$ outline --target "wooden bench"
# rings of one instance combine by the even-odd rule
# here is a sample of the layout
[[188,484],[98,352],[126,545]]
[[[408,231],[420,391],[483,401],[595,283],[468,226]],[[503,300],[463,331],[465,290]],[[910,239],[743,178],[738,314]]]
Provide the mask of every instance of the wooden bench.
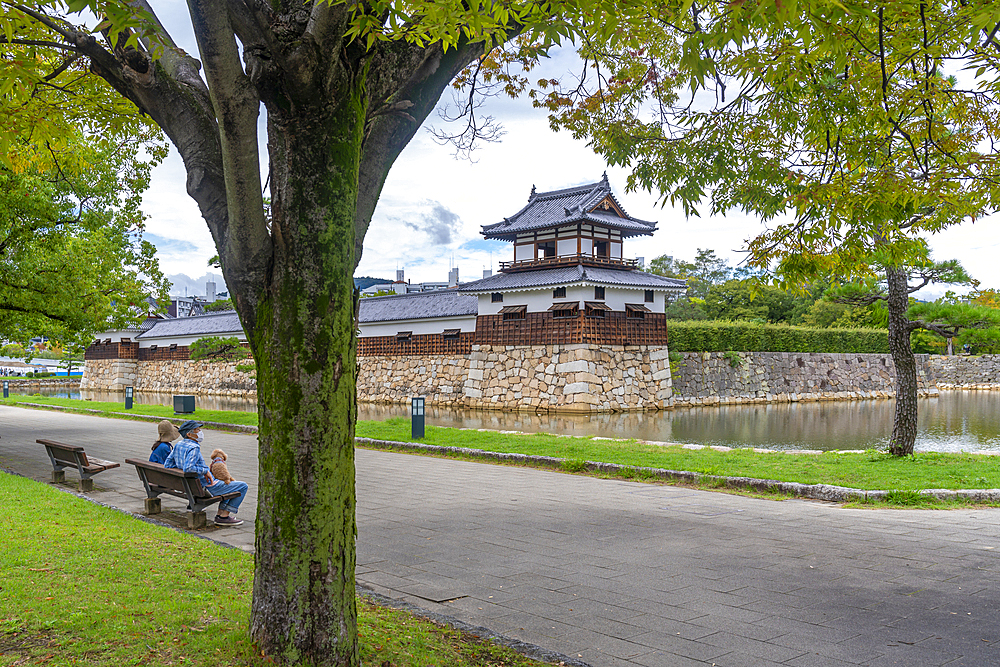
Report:
[[126,463],[134,466],[146,490],[145,511],[147,515],[157,514],[161,512],[161,502],[159,496],[163,494],[172,495],[187,501],[187,517],[188,527],[193,529],[206,527],[206,517],[204,509],[218,502],[239,497],[239,491],[213,496],[206,491],[202,483],[202,476],[194,472],[187,472],[174,468],[166,468],[162,465],[145,460],[126,459]]
[[119,463],[97,459],[86,454],[83,447],[69,445],[45,439],[36,439],[37,443],[44,445],[53,467],[52,478],[52,483],[63,483],[65,479],[65,468],[72,468],[77,469],[81,477],[79,487],[81,492],[93,491],[93,476],[107,470],[120,467]]

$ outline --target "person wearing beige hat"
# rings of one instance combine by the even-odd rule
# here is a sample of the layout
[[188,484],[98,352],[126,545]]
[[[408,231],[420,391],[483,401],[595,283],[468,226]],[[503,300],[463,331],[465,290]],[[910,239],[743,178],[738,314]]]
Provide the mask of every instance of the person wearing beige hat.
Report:
[[158,425],[158,431],[159,435],[158,439],[153,445],[151,454],[149,460],[151,462],[163,464],[172,450],[172,443],[182,436],[175,425],[168,420],[162,420]]

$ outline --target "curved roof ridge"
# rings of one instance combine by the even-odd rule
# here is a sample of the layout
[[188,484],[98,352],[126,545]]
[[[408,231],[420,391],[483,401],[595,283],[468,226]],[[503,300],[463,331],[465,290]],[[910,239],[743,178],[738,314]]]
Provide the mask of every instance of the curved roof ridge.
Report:
[[599,182],[581,185],[563,189],[537,193],[534,197],[533,201],[545,200],[562,197],[572,194],[579,194],[590,191],[599,191],[607,189],[610,192],[610,188],[604,180]]
[[[583,221],[595,222],[619,229],[628,236],[649,235],[656,230],[656,223],[631,217],[614,194],[605,172],[601,181],[545,192],[533,191],[526,205],[513,215],[497,223],[482,225],[482,234],[487,238],[501,238],[512,242],[517,233]],[[614,203],[615,211],[602,211],[596,208],[604,198],[609,198]]]

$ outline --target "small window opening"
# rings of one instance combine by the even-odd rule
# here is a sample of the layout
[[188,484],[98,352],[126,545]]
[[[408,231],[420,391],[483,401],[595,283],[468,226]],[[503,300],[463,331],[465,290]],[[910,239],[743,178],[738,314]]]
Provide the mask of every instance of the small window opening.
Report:
[[594,290],[594,298],[598,300],[605,300],[605,288],[602,286],[596,286]]
[[566,298],[566,287],[564,286],[554,288],[553,293],[553,298]]
[[555,303],[548,309],[552,312],[553,318],[569,318],[576,317],[579,312],[579,304],[576,302],[570,302],[566,303]]
[[503,301],[503,293],[492,293],[491,298],[492,299],[492,303],[502,303]]
[[605,313],[611,309],[605,303],[598,302],[585,302],[585,317],[600,318],[605,317]]
[[517,305],[515,306],[506,306],[501,309],[500,312],[503,316],[503,321],[516,320],[524,320],[526,312],[526,305]]
[[644,297],[644,303],[654,303],[654,290],[645,290]]

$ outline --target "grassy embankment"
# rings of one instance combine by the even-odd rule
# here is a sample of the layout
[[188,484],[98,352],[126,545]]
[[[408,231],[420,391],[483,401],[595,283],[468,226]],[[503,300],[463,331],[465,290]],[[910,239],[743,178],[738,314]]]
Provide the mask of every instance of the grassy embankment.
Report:
[[[270,664],[255,651],[247,635],[253,572],[252,555],[138,520],[27,479],[0,473],[0,651],[0,665],[24,664],[114,666],[130,664],[155,665],[254,666]],[[384,608],[359,600],[359,632],[363,666],[421,667],[435,665],[486,667],[538,665],[510,650],[433,624],[401,611]]]
[[[152,416],[162,418],[175,418],[172,406],[134,403],[132,410],[125,410],[124,402],[106,402],[27,395],[12,395],[6,399],[0,398],[0,405],[15,405],[19,403],[31,403],[66,408],[73,411],[86,411],[103,413],[107,416],[127,419],[127,414]],[[198,408],[193,418],[202,421],[230,424],[256,426],[258,422],[257,412],[210,410]],[[187,417],[177,417],[182,420]]]
[[[925,505],[964,506],[966,501],[946,502],[916,497],[911,492],[927,489],[1000,489],[1000,456],[941,453],[919,453],[913,457],[897,458],[879,452],[803,454],[758,453],[745,448],[724,452],[708,449],[692,450],[677,446],[650,445],[630,440],[609,440],[541,434],[517,435],[492,431],[480,431],[428,426],[423,444],[471,448],[497,452],[550,456],[565,459],[567,471],[579,470],[583,461],[617,463],[625,466],[662,468],[695,472],[710,475],[759,478],[808,484],[830,484],[868,490],[902,490],[887,505]],[[358,422],[356,432],[359,437],[405,442],[411,441],[409,420],[396,418],[383,422]],[[13,397],[0,403],[32,402],[124,412],[121,404],[34,397]],[[196,415],[199,420],[254,425],[257,421],[256,413],[199,410]],[[173,415],[169,406],[136,406],[132,412],[168,417]]]

